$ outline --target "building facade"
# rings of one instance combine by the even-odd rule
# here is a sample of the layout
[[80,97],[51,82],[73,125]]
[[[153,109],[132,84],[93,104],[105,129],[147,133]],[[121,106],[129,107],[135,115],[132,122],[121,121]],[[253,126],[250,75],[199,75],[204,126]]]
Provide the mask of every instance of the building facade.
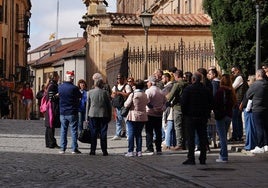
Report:
[[[114,77],[107,74],[107,62],[110,60],[122,55],[124,51],[130,47],[137,47],[145,49],[145,34],[144,29],[141,24],[140,14],[144,11],[144,7],[153,14],[152,23],[148,33],[148,46],[153,49],[159,47],[160,45],[165,46],[173,45],[182,40],[186,43],[195,42],[212,41],[212,35],[210,30],[211,20],[209,16],[203,13],[202,6],[202,1],[198,0],[185,1],[159,0],[158,1],[152,0],[117,0],[117,6],[118,10],[117,13],[107,13],[106,8],[101,0],[84,0],[84,2],[87,7],[87,13],[83,16],[83,20],[80,22],[80,26],[85,29],[87,36],[88,50],[87,48],[88,70],[88,75],[92,75],[96,72],[102,73],[109,83]],[[111,72],[121,71],[114,64],[108,67],[115,70]],[[140,74],[135,75],[135,79],[142,78],[145,78]],[[148,69],[147,75],[152,74],[153,69]],[[128,69],[124,69],[123,72],[128,72]],[[174,13],[174,9],[178,9],[178,11]],[[122,65],[129,62],[121,62]],[[160,65],[154,68],[162,68]]]
[[1,39],[0,46],[0,78],[5,79],[7,84],[10,89],[10,98],[12,102],[12,108],[10,118],[19,118],[20,114],[19,113],[21,106],[19,99],[18,91],[22,83],[29,80],[29,72],[27,68],[27,51],[30,46],[29,41],[29,27],[30,23],[29,20],[31,16],[31,0],[0,0],[0,35]]
[[[86,41],[83,37],[74,37],[72,38],[64,38],[48,42],[28,52],[28,66],[30,67],[31,71],[35,78],[33,84],[33,91],[35,94],[41,89],[43,84],[46,84],[48,77],[49,79],[54,71],[55,71],[59,74],[60,78],[59,82],[63,82],[66,71],[75,71],[74,84],[76,84],[80,78],[86,80],[87,75],[86,74],[86,60],[85,55],[86,47],[85,49]],[[38,111],[37,101],[34,101],[33,110],[35,117],[40,116],[38,115],[39,109]]]

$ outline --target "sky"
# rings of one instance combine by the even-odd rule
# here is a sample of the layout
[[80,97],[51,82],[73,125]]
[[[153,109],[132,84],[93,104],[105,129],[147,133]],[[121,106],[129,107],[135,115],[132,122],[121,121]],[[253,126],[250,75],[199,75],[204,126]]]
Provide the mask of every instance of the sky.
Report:
[[[47,42],[49,42],[49,38],[52,33],[56,33],[57,29],[57,1],[59,1],[59,9],[58,32],[58,38],[77,37],[81,37],[84,31],[77,22],[82,21],[82,17],[86,12],[86,6],[83,2],[83,0],[31,0],[32,5],[31,12],[32,13],[30,21],[30,38],[31,50],[36,48]],[[116,12],[116,0],[107,0],[108,3],[107,12]]]

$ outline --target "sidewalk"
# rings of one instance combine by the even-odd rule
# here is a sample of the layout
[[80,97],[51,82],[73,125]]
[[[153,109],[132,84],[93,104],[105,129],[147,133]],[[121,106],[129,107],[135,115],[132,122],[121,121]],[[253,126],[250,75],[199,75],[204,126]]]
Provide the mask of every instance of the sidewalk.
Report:
[[[88,156],[90,144],[79,143],[79,147],[82,153],[81,155],[71,155],[69,147],[65,155],[59,155],[57,149],[49,149],[45,148],[44,138],[45,128],[42,121],[36,120],[31,121],[17,120],[0,120],[0,151],[1,155],[0,162],[0,182],[3,187],[123,187],[207,187],[268,187],[268,153],[256,155],[248,155],[236,151],[236,147],[241,147],[241,145],[229,145],[229,162],[226,164],[216,163],[215,160],[218,157],[219,149],[213,149],[208,153],[206,165],[200,165],[196,159],[197,164],[193,166],[182,165],[181,163],[186,159],[187,151],[177,151],[165,152],[161,155],[145,155],[140,158],[136,157],[128,158],[124,157],[124,154],[127,150],[127,143],[126,139],[115,141],[111,141],[115,128],[114,124],[109,124],[108,139],[108,148],[109,156],[103,157],[99,148],[99,142],[96,156]],[[57,140],[59,143],[59,131],[57,128],[56,133]],[[70,147],[70,135],[68,141],[68,146]]]

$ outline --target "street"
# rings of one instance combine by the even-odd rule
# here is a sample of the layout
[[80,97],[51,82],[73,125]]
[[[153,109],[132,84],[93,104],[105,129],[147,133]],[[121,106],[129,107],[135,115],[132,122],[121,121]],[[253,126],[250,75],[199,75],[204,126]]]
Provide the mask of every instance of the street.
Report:
[[[1,155],[0,162],[0,181],[1,187],[239,187],[268,187],[268,182],[267,178],[268,172],[268,153],[253,156],[238,152],[229,150],[229,162],[226,164],[216,163],[215,160],[218,157],[219,149],[214,149],[207,155],[207,165],[202,165],[198,164],[190,166],[180,164],[186,159],[187,151],[175,151],[165,152],[161,155],[145,155],[140,158],[136,157],[128,158],[123,155],[127,150],[127,141],[124,139],[117,141],[111,141],[115,128],[113,122],[109,125],[108,138],[108,148],[109,156],[102,156],[98,140],[97,152],[96,156],[89,156],[89,144],[84,144],[79,142],[79,148],[82,154],[76,155],[71,154],[70,145],[71,141],[70,134],[68,138],[68,148],[65,155],[58,154],[59,150],[46,148],[44,138],[45,128],[42,120],[0,120],[0,151]],[[59,128],[56,131],[56,137],[59,145]],[[145,139],[143,139],[143,145],[145,145]]]

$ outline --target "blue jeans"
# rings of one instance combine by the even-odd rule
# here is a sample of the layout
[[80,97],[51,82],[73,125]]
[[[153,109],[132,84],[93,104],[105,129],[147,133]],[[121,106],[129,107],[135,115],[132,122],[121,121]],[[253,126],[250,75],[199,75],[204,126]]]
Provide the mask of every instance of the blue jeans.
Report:
[[144,126],[144,122],[127,121],[128,131],[128,152],[133,152],[134,150],[134,137],[136,140],[136,152],[138,152],[142,151],[142,131]]
[[167,120],[167,125],[165,133],[165,139],[167,148],[168,147],[172,146],[176,146],[176,139],[174,125],[174,121],[172,120]]
[[77,149],[78,149],[77,139],[78,137],[78,115],[60,115],[61,126],[60,135],[61,150],[65,151],[67,146],[67,137],[68,129],[69,125],[71,129],[72,145],[72,151],[74,151]]
[[81,132],[83,128],[83,123],[85,120],[85,112],[78,112],[78,131]]
[[232,125],[233,129],[232,136],[233,139],[238,140],[242,139],[243,135],[243,128],[242,115],[242,111],[239,110],[238,106],[236,106],[233,108]]
[[108,122],[109,122],[108,118],[104,117],[91,117],[90,120],[91,123],[89,125],[91,132],[91,153],[95,153],[97,144],[97,139],[98,133],[100,136],[100,142],[101,148],[103,153],[107,153],[107,138]]
[[121,109],[115,108],[116,112],[116,136],[121,136],[122,131],[123,133],[124,123],[125,125],[124,119],[121,115]]
[[227,116],[224,117],[224,118],[220,120],[216,120],[216,126],[218,135],[219,135],[221,149],[220,147],[220,158],[225,161],[229,160],[228,159],[228,155],[227,142],[227,133],[231,122],[231,118]]
[[253,115],[251,111],[249,112],[247,112],[244,110],[245,129],[246,138],[245,145],[245,150],[250,150],[254,149],[257,143],[256,130],[253,120]]

